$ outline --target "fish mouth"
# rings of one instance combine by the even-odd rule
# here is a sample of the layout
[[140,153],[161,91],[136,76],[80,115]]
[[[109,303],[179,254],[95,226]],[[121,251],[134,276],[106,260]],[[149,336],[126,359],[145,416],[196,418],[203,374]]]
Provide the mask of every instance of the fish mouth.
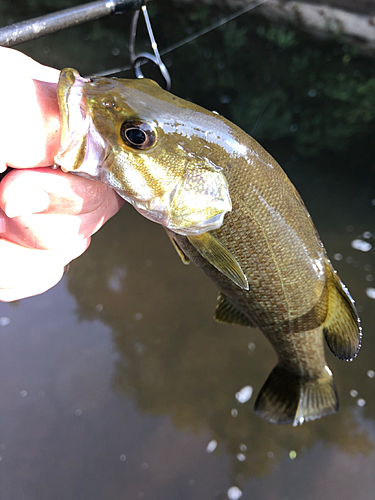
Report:
[[73,69],[68,68],[61,71],[57,89],[57,93],[61,116],[61,146],[55,158],[56,164],[60,165],[63,171],[75,173],[85,176],[99,178],[100,176],[100,168],[109,154],[109,150],[107,142],[97,131],[90,115],[86,99],[85,86],[90,80],[81,77],[77,71]]

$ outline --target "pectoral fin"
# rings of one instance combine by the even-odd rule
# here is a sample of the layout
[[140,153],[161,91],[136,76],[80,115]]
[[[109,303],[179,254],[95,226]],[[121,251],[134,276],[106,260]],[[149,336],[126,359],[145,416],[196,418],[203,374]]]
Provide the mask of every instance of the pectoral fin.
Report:
[[236,259],[233,256],[213,235],[208,232],[198,236],[187,236],[188,240],[203,257],[217,269],[242,289],[249,289],[248,281]]
[[181,259],[184,265],[185,264],[186,265],[190,264],[190,260],[181,249],[177,243],[174,239],[169,233],[167,230],[167,234],[169,238],[177,253]]
[[236,324],[249,327],[256,327],[241,311],[236,308],[233,304],[224,294],[220,292],[218,296],[218,302],[215,313],[214,318],[217,322]]
[[338,276],[332,268],[327,264],[327,272],[328,278],[327,282],[328,290],[328,311],[327,316],[323,324],[325,338],[329,347],[334,354],[341,359],[350,361],[356,356],[361,344],[361,332],[360,321],[352,299],[347,289],[340,280]]

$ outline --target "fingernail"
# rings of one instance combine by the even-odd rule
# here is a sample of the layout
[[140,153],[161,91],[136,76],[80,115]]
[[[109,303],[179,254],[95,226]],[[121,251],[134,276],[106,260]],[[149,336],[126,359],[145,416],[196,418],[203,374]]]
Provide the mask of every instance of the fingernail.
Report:
[[4,211],[9,218],[12,218],[30,214],[39,213],[47,209],[50,202],[50,198],[46,192],[38,189],[32,189],[28,190],[17,190],[14,197],[5,203]]

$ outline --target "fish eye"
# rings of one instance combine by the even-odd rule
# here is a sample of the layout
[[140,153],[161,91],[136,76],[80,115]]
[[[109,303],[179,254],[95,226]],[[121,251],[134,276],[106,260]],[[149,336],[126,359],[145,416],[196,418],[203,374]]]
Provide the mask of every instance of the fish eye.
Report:
[[121,128],[121,136],[125,144],[130,147],[135,149],[144,150],[149,149],[156,143],[157,137],[155,129],[147,122],[129,121],[128,122],[124,122]]

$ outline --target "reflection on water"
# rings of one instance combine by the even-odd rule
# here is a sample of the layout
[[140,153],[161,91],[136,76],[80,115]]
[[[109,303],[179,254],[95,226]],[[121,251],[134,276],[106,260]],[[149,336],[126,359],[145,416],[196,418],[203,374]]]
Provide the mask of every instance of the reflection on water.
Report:
[[[328,352],[326,357],[334,373],[341,404],[339,414],[297,427],[268,425],[253,413],[254,398],[276,362],[275,354],[259,331],[213,322],[217,290],[197,268],[182,265],[162,228],[146,220],[128,205],[95,236],[88,252],[73,263],[63,282],[46,294],[11,305],[0,304],[1,379],[0,392],[0,495],[3,500],[135,498],[204,500],[217,498],[312,499],[367,499],[373,495],[375,458],[374,343],[375,307],[375,209],[373,147],[373,74],[367,59],[356,58],[349,47],[306,40],[297,33],[245,17],[168,55],[175,92],[234,119],[261,140],[284,167],[304,198],[336,269],[356,299],[364,329],[363,347],[354,363],[341,362]],[[156,17],[155,29],[161,48],[188,30],[212,23],[210,8],[201,6],[184,14],[184,25],[166,18],[167,7],[154,1]],[[79,61],[71,44],[64,56],[60,34],[39,41],[31,51],[38,60],[59,66],[75,66],[82,72],[91,72],[96,60]],[[101,39],[101,32],[83,26],[75,31],[75,45],[90,53],[83,36],[101,42],[103,53],[109,53],[124,33]],[[113,20],[98,24],[106,35],[113,27]],[[365,99],[366,119],[354,110]],[[167,25],[169,39],[164,41],[161,26]],[[110,60],[99,62],[104,66],[116,65]]]

